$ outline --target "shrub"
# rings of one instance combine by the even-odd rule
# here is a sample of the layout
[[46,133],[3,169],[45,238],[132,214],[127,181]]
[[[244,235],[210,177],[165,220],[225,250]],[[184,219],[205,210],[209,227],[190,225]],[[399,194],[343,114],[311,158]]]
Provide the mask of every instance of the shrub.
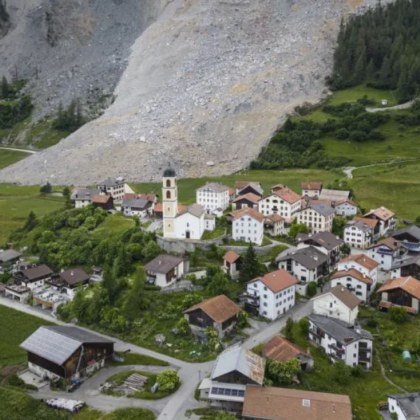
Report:
[[174,369],[169,369],[161,372],[157,375],[156,380],[157,383],[160,391],[163,391],[170,392],[174,391],[179,387],[180,383],[180,379],[177,373]]
[[406,322],[408,317],[406,311],[401,307],[397,306],[393,306],[389,311],[389,313],[391,320],[399,324]]
[[302,318],[299,322],[299,327],[303,335],[304,334],[306,336],[309,330],[309,320],[306,318]]
[[306,291],[306,295],[309,297],[314,297],[317,291],[317,283],[313,281],[312,281],[308,283]]
[[8,384],[12,386],[23,387],[25,386],[25,382],[15,374],[13,374],[9,376],[8,380]]

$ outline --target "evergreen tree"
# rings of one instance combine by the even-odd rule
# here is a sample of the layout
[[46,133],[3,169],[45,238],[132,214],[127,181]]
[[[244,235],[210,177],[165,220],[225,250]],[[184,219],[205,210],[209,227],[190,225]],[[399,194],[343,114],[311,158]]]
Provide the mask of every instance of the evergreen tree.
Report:
[[6,99],[9,97],[10,91],[10,87],[6,77],[4,76],[2,77],[1,88],[1,97],[2,99]]
[[37,219],[35,213],[32,211],[31,210],[24,225],[23,230],[27,232],[31,231],[37,224]]
[[254,249],[252,245],[249,245],[247,250],[244,256],[243,256],[241,268],[240,272],[239,281],[244,284],[250,280],[255,278],[262,274],[263,271],[261,265],[258,260]]

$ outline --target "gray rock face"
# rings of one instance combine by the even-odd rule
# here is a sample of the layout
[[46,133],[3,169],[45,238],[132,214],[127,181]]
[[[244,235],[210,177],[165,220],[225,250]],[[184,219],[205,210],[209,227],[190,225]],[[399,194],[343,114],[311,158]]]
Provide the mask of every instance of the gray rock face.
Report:
[[[315,102],[325,93],[324,79],[331,69],[333,50],[340,20],[362,6],[376,4],[376,0],[316,0],[316,7],[313,0],[174,0],[163,10],[158,19],[139,36],[132,47],[128,65],[115,90],[115,101],[102,116],[86,125],[55,146],[0,171],[0,181],[28,183],[82,184],[92,183],[107,176],[123,176],[132,181],[158,180],[167,161],[171,161],[181,176],[217,175],[234,172],[243,168],[256,156],[285,117],[295,106],[306,101]],[[79,35],[81,42],[92,27],[85,23]],[[56,23],[51,29],[50,42],[56,42]]]

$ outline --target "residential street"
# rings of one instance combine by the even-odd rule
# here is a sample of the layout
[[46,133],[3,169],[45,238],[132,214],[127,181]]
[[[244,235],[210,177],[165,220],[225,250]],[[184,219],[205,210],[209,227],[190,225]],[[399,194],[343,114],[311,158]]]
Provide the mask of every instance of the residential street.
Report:
[[[213,362],[199,363],[189,363],[174,358],[94,331],[84,328],[97,334],[114,341],[116,351],[124,351],[128,350],[157,358],[169,362],[173,368],[177,369],[182,382],[181,386],[177,392],[171,396],[160,400],[144,400],[122,397],[115,397],[101,394],[98,388],[113,373],[133,368],[129,366],[114,367],[103,369],[84,383],[81,387],[71,394],[63,392],[55,392],[47,390],[41,390],[32,394],[34,398],[43,398],[60,397],[83,400],[91,407],[108,412],[121,407],[145,407],[159,414],[158,420],[178,420],[186,418],[184,414],[187,409],[199,405],[194,398],[194,391],[200,380],[211,373]],[[309,314],[312,306],[310,300],[298,304],[283,317],[272,323],[247,339],[242,345],[249,349],[261,342],[267,340],[280,331],[285,325],[288,317],[290,316],[296,321]],[[0,304],[43,319],[63,325],[67,325],[50,316],[46,311],[28,306],[0,296]],[[161,367],[144,366],[142,370],[160,371]]]

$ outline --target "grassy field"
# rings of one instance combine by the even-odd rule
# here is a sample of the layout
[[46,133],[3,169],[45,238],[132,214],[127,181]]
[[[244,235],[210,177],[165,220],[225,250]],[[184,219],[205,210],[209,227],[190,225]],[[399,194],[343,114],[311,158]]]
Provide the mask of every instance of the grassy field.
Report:
[[0,169],[4,168],[22,159],[23,159],[29,155],[28,153],[17,151],[4,149],[0,149]]
[[93,233],[94,237],[100,240],[115,237],[120,235],[135,225],[134,219],[125,217],[120,213],[119,213],[108,216],[105,221],[98,226]]
[[0,184],[0,245],[6,242],[11,232],[22,226],[31,210],[39,217],[62,207],[64,202],[64,198],[51,195],[41,195],[39,192],[39,186],[18,186],[10,184]]

